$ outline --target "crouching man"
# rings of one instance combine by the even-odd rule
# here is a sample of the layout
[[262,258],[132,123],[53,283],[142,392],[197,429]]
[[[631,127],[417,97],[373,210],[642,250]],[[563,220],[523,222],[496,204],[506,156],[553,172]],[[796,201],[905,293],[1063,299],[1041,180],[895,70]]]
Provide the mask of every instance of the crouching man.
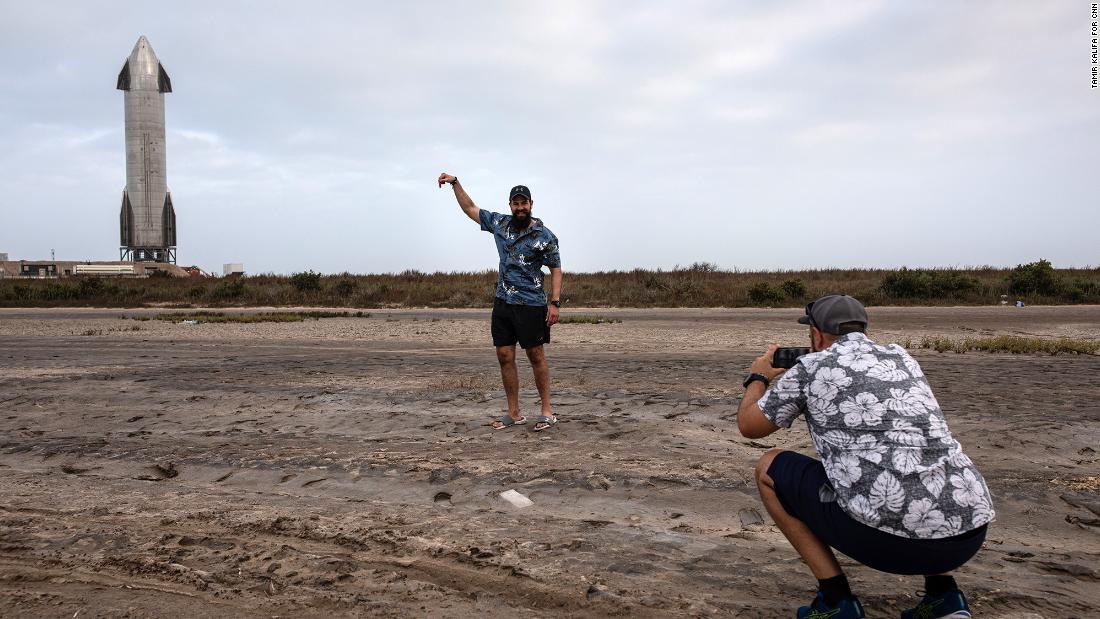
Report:
[[915,608],[902,612],[903,619],[971,618],[967,602],[950,573],[970,560],[981,547],[994,514],[986,482],[949,431],[945,418],[918,363],[899,345],[880,346],[866,336],[867,314],[860,302],[846,295],[828,295],[809,304],[799,322],[810,326],[811,351],[788,371],[771,367],[775,345],[753,362],[738,413],[738,428],[746,438],[761,438],[790,425],[803,414],[820,460],[776,448],[765,453],[756,466],[756,481],[765,508],[819,581],[819,591],[811,605],[799,608],[796,617],[841,619],[865,617],[833,553],[832,548],[871,568],[888,573],[925,576],[925,595]]

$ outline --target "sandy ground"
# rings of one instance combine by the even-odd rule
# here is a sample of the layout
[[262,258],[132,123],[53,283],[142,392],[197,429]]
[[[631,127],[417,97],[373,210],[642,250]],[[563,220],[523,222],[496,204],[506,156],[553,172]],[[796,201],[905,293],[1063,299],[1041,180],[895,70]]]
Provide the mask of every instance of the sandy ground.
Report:
[[[768,342],[801,345],[806,338],[793,310],[568,310],[623,319],[621,324],[555,326],[549,353],[560,425],[548,432],[491,431],[487,423],[506,408],[487,330],[487,310],[372,311],[371,316],[287,324],[188,325],[120,318],[150,311],[0,309],[0,617],[189,617],[478,616],[784,617],[811,598],[815,582],[762,509],[750,474],[761,452],[776,445],[813,453],[804,425],[755,442],[738,436],[734,414],[746,367]],[[990,482],[998,513],[984,550],[957,575],[979,617],[1092,617],[1100,608],[1100,356],[1024,356],[917,352],[957,437]],[[872,308],[872,336],[884,340],[1012,334],[1100,339],[1100,307]],[[880,574],[845,562],[871,617],[895,616],[912,601],[920,580]],[[520,363],[525,411],[538,411],[526,360]],[[529,496],[535,505],[518,510],[497,497],[510,488]]]

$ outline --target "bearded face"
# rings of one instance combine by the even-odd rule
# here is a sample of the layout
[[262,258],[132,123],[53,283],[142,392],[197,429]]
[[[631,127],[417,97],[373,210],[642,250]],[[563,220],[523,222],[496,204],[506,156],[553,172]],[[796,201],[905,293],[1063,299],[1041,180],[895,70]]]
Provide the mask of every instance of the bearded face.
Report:
[[512,215],[511,226],[518,229],[522,229],[527,228],[531,221],[531,211],[533,206],[533,202],[522,196],[518,196],[509,201],[509,204]]

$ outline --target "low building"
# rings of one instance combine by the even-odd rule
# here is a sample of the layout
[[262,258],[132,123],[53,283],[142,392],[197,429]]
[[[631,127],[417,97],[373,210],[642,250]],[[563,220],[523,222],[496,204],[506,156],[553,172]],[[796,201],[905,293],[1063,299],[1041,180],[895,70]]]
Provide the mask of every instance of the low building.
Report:
[[172,277],[189,277],[188,272],[174,264],[153,262],[97,261],[71,261],[29,260],[15,261],[5,260],[0,262],[0,278],[41,279],[77,277],[149,277],[159,272]]

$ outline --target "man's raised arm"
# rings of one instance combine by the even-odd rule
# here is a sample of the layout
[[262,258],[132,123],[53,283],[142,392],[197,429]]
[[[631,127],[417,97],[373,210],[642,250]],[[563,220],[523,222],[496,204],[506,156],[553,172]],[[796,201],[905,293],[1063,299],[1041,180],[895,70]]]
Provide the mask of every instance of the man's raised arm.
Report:
[[456,199],[464,213],[474,221],[480,224],[480,210],[464,190],[458,180],[457,177],[443,172],[438,179],[438,183],[440,188],[446,183],[452,184]]

